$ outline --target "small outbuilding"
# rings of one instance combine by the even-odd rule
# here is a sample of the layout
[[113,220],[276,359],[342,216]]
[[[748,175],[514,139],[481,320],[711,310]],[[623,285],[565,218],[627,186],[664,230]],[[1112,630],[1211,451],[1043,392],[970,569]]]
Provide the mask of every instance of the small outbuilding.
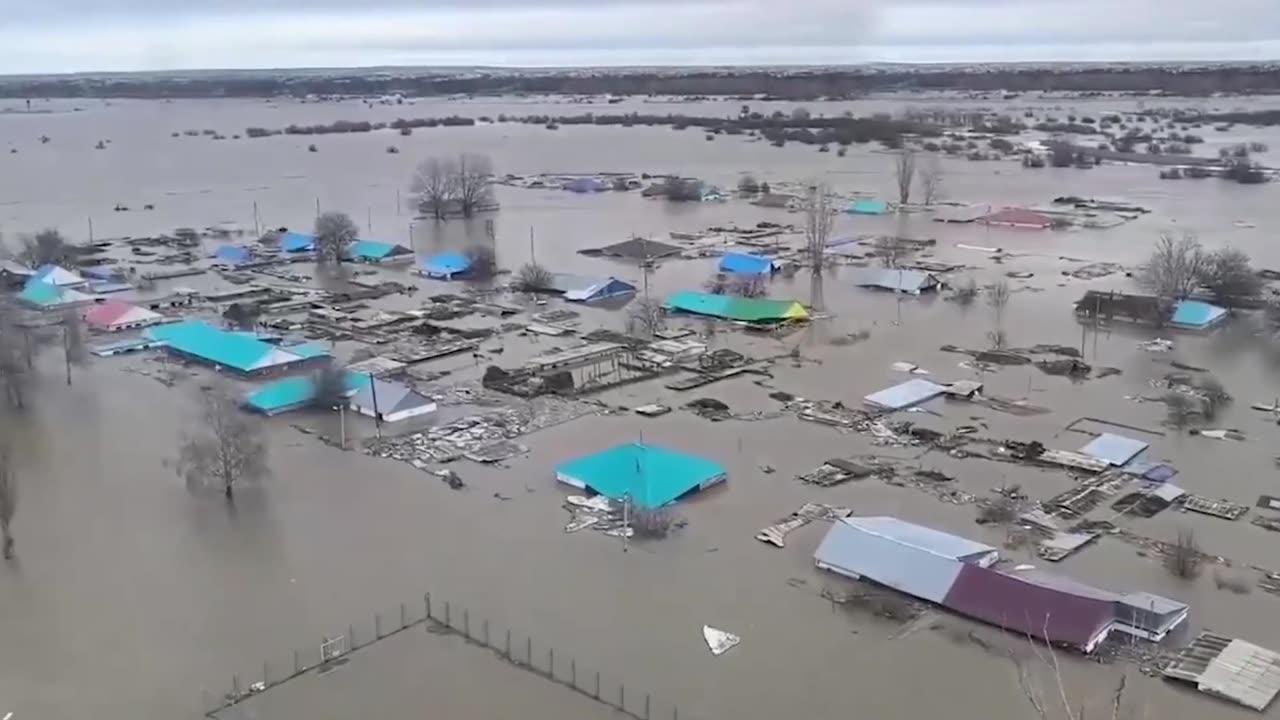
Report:
[[644,443],[630,443],[564,463],[555,468],[557,480],[571,486],[592,491],[616,501],[627,499],[640,508],[652,509],[670,504],[686,494],[707,488],[726,480],[726,470],[717,463],[692,455],[677,452]]
[[567,301],[590,302],[634,294],[637,290],[636,286],[611,276],[603,277],[594,277],[563,273],[552,273],[548,290],[561,293]]
[[94,302],[94,297],[71,288],[47,283],[36,279],[31,279],[17,297],[18,301],[27,306],[43,311],[56,311],[83,306]]
[[30,277],[30,282],[38,282],[64,288],[80,288],[88,285],[88,280],[80,275],[65,268],[55,265],[47,264],[37,269]]
[[236,266],[250,263],[252,260],[252,255],[248,247],[236,245],[224,245],[216,250],[213,254],[213,259],[221,264]]
[[863,215],[883,215],[888,213],[888,205],[885,201],[874,199],[863,198],[852,201],[847,207],[848,214]]
[[387,422],[396,422],[419,416],[431,414],[437,410],[437,403],[407,386],[400,383],[362,376],[349,402],[349,407],[360,414]]
[[280,249],[287,253],[302,253],[315,251],[316,245],[316,238],[312,235],[290,231],[286,231],[280,235]]
[[1054,222],[1049,216],[1023,208],[1004,208],[1004,209],[982,216],[981,221],[990,226],[1006,227],[1017,229],[1026,229],[1041,230],[1050,228]]
[[604,192],[610,189],[609,185],[597,178],[593,177],[578,177],[567,181],[562,184],[563,189],[570,192],[582,194]]
[[1226,320],[1229,312],[1224,308],[1205,302],[1193,300],[1181,300],[1176,303],[1168,325],[1176,328],[1190,330],[1206,330]]
[[411,262],[413,258],[413,252],[408,248],[402,245],[371,240],[358,240],[349,246],[346,253],[350,259],[357,262],[376,264],[392,264],[400,262]]
[[719,264],[719,272],[741,275],[760,276],[770,275],[775,268],[774,262],[771,257],[732,252],[723,254]]
[[868,268],[855,268],[852,273],[853,284],[860,287],[869,287],[916,295],[938,289],[942,284],[940,279],[932,273],[896,268]]
[[421,261],[418,268],[419,273],[430,278],[449,280],[464,275],[470,270],[472,263],[471,258],[464,253],[458,252],[446,252],[433,255]]

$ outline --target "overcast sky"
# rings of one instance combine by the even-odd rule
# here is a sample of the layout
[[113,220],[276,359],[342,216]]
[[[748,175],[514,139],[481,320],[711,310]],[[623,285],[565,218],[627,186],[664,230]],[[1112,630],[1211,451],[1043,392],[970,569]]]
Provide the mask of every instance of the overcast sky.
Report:
[[0,73],[271,67],[340,67],[386,65],[507,65],[512,66],[717,64],[828,64],[876,61],[921,62],[1280,59],[1280,0],[786,0],[258,0],[0,0]]

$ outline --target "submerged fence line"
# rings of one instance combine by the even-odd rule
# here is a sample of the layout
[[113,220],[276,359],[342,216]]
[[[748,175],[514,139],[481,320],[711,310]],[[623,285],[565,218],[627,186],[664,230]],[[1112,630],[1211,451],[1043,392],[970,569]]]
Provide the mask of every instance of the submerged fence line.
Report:
[[483,647],[508,664],[572,690],[600,704],[637,720],[679,720],[681,714],[674,704],[660,708],[649,693],[628,690],[624,682],[602,684],[601,671],[580,669],[575,656],[558,653],[554,647],[538,645],[535,652],[535,643],[531,635],[513,635],[511,628],[495,635],[487,618],[476,620],[478,632],[473,634],[470,609],[455,606],[448,601],[433,603],[432,594],[425,593],[421,603],[421,613],[401,602],[394,623],[386,624],[382,613],[374,613],[371,632],[364,635],[362,643],[355,624],[349,624],[345,635],[324,636],[318,645],[292,651],[292,663],[263,661],[260,677],[256,670],[253,676],[232,675],[230,691],[214,695],[203,691],[205,717],[218,720],[218,714],[267,691],[313,671],[322,675],[357,659],[353,654],[417,626],[423,626],[426,632],[464,637],[467,645]]

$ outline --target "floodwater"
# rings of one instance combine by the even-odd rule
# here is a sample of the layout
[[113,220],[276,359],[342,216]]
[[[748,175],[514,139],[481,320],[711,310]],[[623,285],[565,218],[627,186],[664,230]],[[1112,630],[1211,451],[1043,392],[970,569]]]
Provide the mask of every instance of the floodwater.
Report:
[[[30,717],[166,718],[198,716],[202,691],[226,692],[233,672],[243,675],[428,591],[544,641],[656,698],[655,718],[675,704],[685,718],[812,716],[1023,718],[1029,710],[1004,649],[1019,643],[985,628],[991,653],[928,629],[895,639],[899,626],[834,609],[818,593],[831,579],[811,567],[822,527],[803,527],[779,551],[751,539],[758,530],[810,500],[848,505],[860,514],[891,514],[995,542],[996,532],[973,524],[974,510],[873,480],[820,490],[793,479],[828,457],[870,453],[915,457],[919,451],[877,449],[867,439],[794,419],[712,423],[681,411],[651,421],[628,414],[585,417],[525,438],[532,452],[501,467],[458,466],[469,487],[458,493],[412,467],[323,446],[290,424],[331,424],[332,418],[280,417],[268,422],[274,478],[241,494],[232,512],[218,498],[189,492],[166,465],[191,406],[192,379],[172,389],[122,369],[134,360],[97,359],[66,388],[57,357],[46,356],[24,452],[15,561],[0,570],[0,712]],[[890,158],[867,145],[844,157],[665,128],[564,128],[500,125],[344,136],[217,141],[169,134],[208,127],[229,136],[249,126],[404,116],[642,110],[731,115],[739,104],[594,106],[428,101],[409,108],[225,100],[165,103],[66,101],[39,115],[0,114],[0,158],[0,227],[7,237],[51,225],[76,238],[133,235],[232,221],[252,228],[255,201],[264,226],[308,227],[317,207],[346,210],[375,237],[413,244],[421,253],[483,231],[480,223],[412,224],[395,199],[421,157],[465,151],[487,152],[500,173],[625,171],[681,173],[731,185],[743,171],[774,183],[824,178],[839,190],[891,194]],[[1275,188],[1204,181],[1160,182],[1148,167],[1025,171],[1013,163],[944,162],[947,199],[993,205],[1044,204],[1057,195],[1123,196],[1154,212],[1113,230],[1035,233],[943,226],[920,217],[839,219],[836,234],[892,232],[939,239],[933,259],[965,262],[979,283],[1025,269],[1005,315],[1011,345],[1082,343],[1069,303],[1087,289],[1130,289],[1122,274],[1091,281],[1066,279],[1062,257],[1137,263],[1162,230],[1194,230],[1211,249],[1229,244],[1248,251],[1259,266],[1277,267]],[[1274,424],[1247,404],[1275,397],[1278,369],[1247,317],[1208,337],[1177,334],[1174,353],[1152,356],[1135,347],[1154,333],[1123,329],[1084,334],[1086,360],[1123,374],[1077,384],[1023,366],[985,376],[989,392],[1050,407],[1048,415],[1020,417],[950,405],[943,417],[915,416],[932,428],[986,422],[986,433],[1074,450],[1087,440],[1062,428],[1081,415],[1159,429],[1163,406],[1130,401],[1175,360],[1211,369],[1237,399],[1219,422],[1246,431],[1248,442],[1153,434],[1151,455],[1179,467],[1178,483],[1192,492],[1248,503],[1274,487]],[[857,405],[863,395],[901,380],[889,363],[908,359],[945,378],[970,376],[939,345],[983,346],[992,314],[981,301],[967,308],[935,298],[903,299],[849,288],[838,268],[825,279],[825,301],[834,316],[821,328],[779,339],[720,333],[713,342],[765,356],[801,348],[802,364],[778,363],[767,389],[741,377],[680,397],[653,381],[607,392],[600,399],[619,406],[713,395],[740,411],[776,409],[770,388]],[[680,506],[689,526],[668,541],[632,545],[587,532],[567,536],[552,467],[561,460],[641,437],[705,455],[729,468],[729,484]],[[640,279],[635,267],[575,254],[581,248],[727,223],[800,222],[800,217],[736,202],[679,207],[629,194],[577,195],[499,188],[503,210],[494,218],[500,264],[515,268],[532,253],[548,267]],[[1193,582],[1176,581],[1128,544],[1106,539],[1053,569],[1114,590],[1151,590],[1192,604],[1192,624],[1280,648],[1276,596],[1218,591],[1211,570]],[[592,713],[569,691],[532,689],[475,663],[473,672],[449,675],[441,715],[563,717]],[[1246,523],[1169,512],[1124,525],[1158,539],[1192,527],[1205,551],[1234,559],[1230,574],[1253,578],[1245,563],[1275,568],[1279,537]],[[1065,474],[929,454],[917,462],[953,475],[969,493],[1018,482],[1032,497],[1048,497],[1070,484]],[[1179,720],[1247,713],[1130,671],[1129,696],[1151,716]],[[411,653],[404,651],[404,687],[341,678],[385,717],[421,716],[424,707]],[[1122,668],[1063,658],[1070,696],[1105,705]],[[667,261],[648,279],[654,295],[698,285],[716,261]],[[337,717],[360,705],[312,700],[255,705],[259,717]],[[703,623],[736,632],[743,645],[714,659],[700,639]],[[558,343],[505,338],[502,364]],[[908,100],[832,104],[824,113],[890,111]],[[772,282],[770,295],[808,300],[809,280]],[[1045,100],[1022,103],[1123,110],[1128,101]],[[431,662],[473,663],[470,649],[431,646]],[[468,356],[435,361],[461,381],[480,372]],[[956,243],[1004,248],[1019,255],[999,265]],[[309,678],[271,693],[324,693],[325,678]],[[586,311],[587,322],[621,328],[621,312]],[[835,346],[824,339],[863,329],[872,335],[861,343]],[[1271,131],[1243,130],[1233,137],[1280,143]],[[466,705],[467,694],[505,696],[507,703]],[[449,285],[412,279],[434,293]]]

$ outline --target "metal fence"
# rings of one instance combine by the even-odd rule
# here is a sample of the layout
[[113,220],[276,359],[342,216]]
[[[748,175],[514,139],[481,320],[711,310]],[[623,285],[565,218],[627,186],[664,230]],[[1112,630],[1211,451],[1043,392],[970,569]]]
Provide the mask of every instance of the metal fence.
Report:
[[411,605],[402,603],[393,613],[375,613],[371,622],[350,624],[343,632],[322,638],[316,643],[305,648],[292,650],[291,657],[264,661],[261,667],[246,675],[232,674],[228,692],[202,692],[204,714],[214,720],[240,703],[310,672],[325,673],[348,662],[359,662],[353,653],[368,648],[387,638],[420,626],[430,633],[460,635],[467,641],[464,647],[487,649],[509,664],[572,690],[601,704],[638,720],[679,720],[680,714],[675,704],[656,702],[647,691],[627,687],[623,680],[603,675],[600,671],[580,666],[575,657],[535,640],[532,636],[497,626],[448,601],[436,600],[428,593]]

